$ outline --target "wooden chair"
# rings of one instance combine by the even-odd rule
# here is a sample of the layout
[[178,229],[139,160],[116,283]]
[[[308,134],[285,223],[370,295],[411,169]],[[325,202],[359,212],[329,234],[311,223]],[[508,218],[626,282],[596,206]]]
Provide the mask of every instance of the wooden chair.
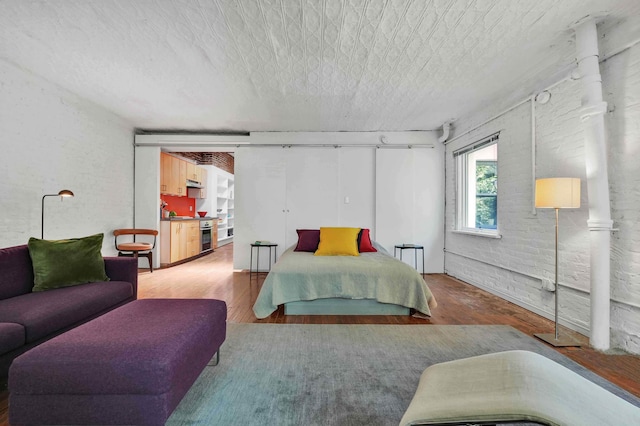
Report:
[[[153,272],[153,254],[152,250],[155,248],[158,231],[151,229],[118,229],[113,232],[115,237],[114,242],[115,246],[118,251],[118,256],[124,256],[137,258],[140,256],[147,257],[150,265],[150,272]],[[122,242],[118,243],[118,237],[125,235],[133,235],[133,242]],[[136,236],[138,235],[153,236],[153,242],[141,241],[136,241]],[[150,240],[150,236],[146,239]]]

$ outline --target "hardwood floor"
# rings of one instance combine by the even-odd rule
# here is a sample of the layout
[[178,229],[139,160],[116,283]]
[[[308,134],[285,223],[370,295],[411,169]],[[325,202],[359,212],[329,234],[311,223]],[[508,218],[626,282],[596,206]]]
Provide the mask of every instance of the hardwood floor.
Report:
[[[428,273],[425,278],[439,305],[428,320],[405,316],[284,316],[282,308],[264,320],[258,320],[253,313],[252,306],[266,274],[254,274],[250,283],[248,271],[233,271],[232,266],[233,246],[228,244],[205,256],[185,264],[153,271],[141,270],[139,276],[139,298],[213,298],[225,300],[228,306],[228,321],[240,323],[293,323],[316,324],[425,324],[455,325],[466,324],[499,324],[510,325],[530,336],[538,332],[553,332],[553,322],[477,288],[445,275]],[[578,348],[560,348],[556,350],[617,385],[640,397],[640,357],[631,355],[609,355],[588,348],[588,338],[563,328],[562,332],[571,333],[585,346]],[[8,426],[7,403],[8,392],[0,392],[0,426]]]

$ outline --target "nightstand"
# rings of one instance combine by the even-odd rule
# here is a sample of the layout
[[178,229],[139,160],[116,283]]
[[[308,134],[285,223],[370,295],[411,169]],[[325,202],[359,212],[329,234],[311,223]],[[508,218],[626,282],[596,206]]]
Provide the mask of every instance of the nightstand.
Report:
[[[268,271],[270,271],[273,259],[274,264],[277,260],[277,248],[278,244],[275,243],[263,242],[250,243],[251,248],[250,259],[250,266],[249,270],[250,274],[250,281],[253,271],[253,257],[254,249],[256,249],[256,270],[255,268],[256,275],[259,271],[259,259],[260,249],[264,247],[269,249],[269,267]],[[274,251],[274,255],[272,258],[272,248]]]
[[396,257],[397,250],[400,249],[400,261],[403,257],[403,251],[407,249],[414,250],[414,265],[417,271],[418,267],[417,260],[418,258],[417,253],[418,249],[422,251],[422,274],[425,275],[424,266],[424,248],[422,245],[410,244],[402,244],[398,245],[395,245],[394,250],[394,257]]

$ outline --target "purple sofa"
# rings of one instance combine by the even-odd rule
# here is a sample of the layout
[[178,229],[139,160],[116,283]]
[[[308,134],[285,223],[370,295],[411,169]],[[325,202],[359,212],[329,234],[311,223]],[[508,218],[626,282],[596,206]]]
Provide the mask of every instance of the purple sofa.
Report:
[[46,342],[17,358],[12,365],[9,374],[9,421],[13,425],[163,425],[205,367],[219,350],[226,337],[227,306],[224,301],[212,299],[145,299],[135,301],[112,311]]
[[110,281],[91,283],[40,292],[32,292],[34,281],[32,262],[27,245],[0,249],[0,381],[7,377],[9,368],[14,358],[45,341],[137,298],[137,259],[124,257],[105,257],[105,269]]

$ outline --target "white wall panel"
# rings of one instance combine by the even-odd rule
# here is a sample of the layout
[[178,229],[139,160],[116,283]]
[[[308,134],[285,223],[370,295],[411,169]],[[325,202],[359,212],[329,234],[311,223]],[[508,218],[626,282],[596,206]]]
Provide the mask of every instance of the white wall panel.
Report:
[[106,256],[115,254],[112,231],[117,228],[124,228],[133,226],[133,126],[118,116],[43,79],[0,59],[0,168],[2,176],[0,184],[0,247],[26,244],[30,236],[41,238],[41,199],[44,194],[55,194],[62,189],[72,190],[76,196],[62,201],[57,197],[45,198],[45,239],[79,237],[104,232],[103,252]]
[[[234,269],[248,269],[250,258],[250,244],[258,240],[264,240],[277,243],[280,254],[284,250],[286,245],[285,234],[286,186],[286,157],[282,155],[284,150],[277,148],[238,148],[235,154],[235,215],[234,248]],[[267,266],[267,256],[262,256],[260,269],[264,270]]]
[[375,149],[347,148],[337,150],[340,156],[339,185],[340,191],[338,203],[341,226],[352,227],[369,228],[375,237]]
[[[438,146],[433,149],[412,149],[376,150],[376,238],[392,255],[396,244],[415,244],[424,246],[425,273],[443,273],[444,261],[443,247],[444,225],[444,211],[442,200],[444,196],[442,154],[442,147]],[[406,249],[402,259],[411,266],[416,266],[414,252]],[[422,253],[418,251],[417,269],[421,269],[423,263],[419,258]]]
[[315,229],[328,226],[341,226],[341,221],[339,215],[339,167],[338,150],[322,148],[291,148],[285,150],[287,163],[286,170],[286,229],[285,248],[297,244],[297,236],[296,229]]
[[[135,147],[135,212],[134,225],[136,228],[160,230],[160,147]],[[160,233],[157,238],[157,243],[153,253],[153,258],[154,268],[160,268]],[[138,260],[140,267],[148,268],[148,262],[147,258],[142,258]]]

